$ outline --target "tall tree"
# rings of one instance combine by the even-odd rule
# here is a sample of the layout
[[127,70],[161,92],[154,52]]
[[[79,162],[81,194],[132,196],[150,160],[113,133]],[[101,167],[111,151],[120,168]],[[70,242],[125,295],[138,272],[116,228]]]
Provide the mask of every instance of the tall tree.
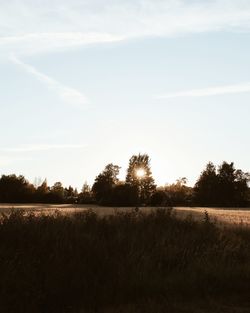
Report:
[[14,175],[2,175],[2,176],[0,180],[0,201],[3,202],[31,202],[33,199],[33,197],[35,190],[34,186],[27,181],[24,176],[20,175],[21,176],[17,176],[13,174]]
[[77,194],[75,190],[71,185],[67,188],[64,188],[64,201],[68,203],[75,203],[77,201],[78,193]]
[[196,200],[200,205],[230,206],[243,206],[247,204],[249,191],[248,184],[249,180],[250,182],[250,177],[249,173],[244,173],[243,171],[235,169],[233,161],[230,163],[224,162],[219,166],[217,172],[213,163],[209,163],[206,168],[201,174],[197,182],[196,182],[194,190],[195,190]]
[[64,202],[65,192],[64,187],[63,187],[61,182],[56,182],[51,188],[51,194],[50,192],[51,200],[52,202],[57,203],[62,203]]
[[47,202],[49,199],[50,188],[49,188],[47,183],[47,179],[45,179],[42,183],[42,184],[37,187],[36,194],[36,201],[41,202]]
[[93,198],[91,188],[88,184],[86,180],[82,188],[80,194],[79,192],[78,199],[79,203],[86,204],[94,203],[93,202]]
[[118,176],[120,168],[120,167],[111,163],[110,162],[105,168],[96,178],[92,188],[92,190],[97,201],[101,204],[109,204],[111,200],[113,187],[118,183]]
[[193,194],[193,190],[192,188],[187,186],[187,181],[186,177],[182,177],[182,178],[177,179],[175,183],[168,185],[165,186],[164,191],[165,189],[166,199],[166,203],[170,206],[178,206],[187,205],[191,203]]
[[146,154],[137,154],[139,155],[134,155],[130,158],[127,173],[126,179],[126,183],[132,186],[137,189],[139,201],[144,204],[149,202],[151,196],[156,188],[154,180],[152,176],[152,175],[149,156]]
[[218,189],[219,201],[220,205],[227,206],[239,206],[243,205],[247,200],[248,186],[249,178],[249,173],[244,173],[243,171],[235,169],[233,161],[232,163],[223,162],[218,169],[218,178],[219,184]]
[[209,162],[206,166],[205,170],[202,172],[194,187],[195,195],[195,199],[198,204],[203,205],[217,205],[218,183],[218,179],[215,165],[211,162]]

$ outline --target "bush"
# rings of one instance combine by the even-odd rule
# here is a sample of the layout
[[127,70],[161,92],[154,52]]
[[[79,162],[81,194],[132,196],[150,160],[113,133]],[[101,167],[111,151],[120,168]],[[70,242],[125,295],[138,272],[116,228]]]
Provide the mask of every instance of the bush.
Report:
[[139,201],[138,192],[137,188],[128,184],[119,184],[114,187],[112,191],[112,198],[110,204],[110,205],[115,206],[131,206],[136,205]]

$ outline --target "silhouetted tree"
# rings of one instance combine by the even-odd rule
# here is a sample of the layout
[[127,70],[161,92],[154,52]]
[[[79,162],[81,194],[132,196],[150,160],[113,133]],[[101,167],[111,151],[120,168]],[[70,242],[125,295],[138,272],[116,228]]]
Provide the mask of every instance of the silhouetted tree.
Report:
[[150,205],[151,204],[153,206],[166,206],[167,204],[167,194],[163,187],[158,187],[153,193],[151,197]]
[[106,166],[102,173],[99,174],[96,178],[92,188],[93,193],[98,203],[103,204],[110,204],[112,200],[112,190],[114,186],[118,183],[118,177],[117,177],[119,173],[120,167],[111,163]]
[[165,201],[166,205],[171,206],[175,206],[190,205],[192,201],[193,193],[193,188],[186,186],[187,180],[184,176],[183,178],[177,179],[176,183],[168,185],[166,185],[164,189],[166,194],[166,199]]
[[50,188],[48,186],[46,178],[42,183],[42,184],[37,187],[36,192],[36,197],[35,202],[40,202],[44,203],[49,202],[49,198]]
[[65,199],[65,191],[63,187],[61,182],[57,182],[51,187],[50,194],[50,198],[51,202],[56,203],[63,203]]
[[5,203],[63,203],[74,203],[77,201],[78,195],[77,189],[73,189],[70,185],[68,188],[64,188],[60,182],[57,182],[50,188],[47,183],[46,179],[41,183],[37,183],[37,187],[30,183],[23,175],[18,176],[14,175],[2,175],[0,179],[0,202]]
[[137,204],[138,202],[138,192],[136,187],[123,182],[115,185],[112,189],[112,196],[111,201],[112,199],[112,205],[119,206],[133,206]]
[[250,179],[249,173],[245,173],[240,170],[236,170],[233,162],[231,163],[224,162],[219,166],[217,172],[214,165],[210,162],[202,173],[195,185],[194,192],[195,190],[195,199],[197,203],[201,205],[222,206],[242,206],[247,204],[248,198],[248,183]]
[[218,201],[220,205],[225,206],[240,206],[245,204],[247,200],[248,187],[249,177],[250,179],[249,173],[245,173],[240,170],[236,170],[233,162],[229,163],[223,162],[221,166],[219,166],[218,171]]
[[250,203],[250,189],[248,185],[250,181],[250,174],[247,172],[243,172],[243,171],[238,169],[235,173],[235,183],[236,195],[235,199],[236,203],[238,203],[239,206],[248,206]]
[[89,186],[87,182],[85,182],[82,188],[81,192],[78,197],[78,199],[79,203],[84,204],[90,204],[94,202],[93,195],[92,190],[91,192],[91,187]]
[[60,182],[56,182],[52,187],[48,186],[47,181],[36,180],[36,186],[30,183],[24,176],[8,175],[3,175],[0,179],[0,202],[19,203],[31,202],[52,203],[92,203],[97,202],[104,205],[131,206],[145,204],[168,206],[174,206],[196,204],[203,206],[246,206],[250,204],[250,190],[248,185],[250,181],[250,174],[234,168],[234,163],[223,162],[217,170],[213,163],[209,162],[197,181],[194,188],[186,186],[186,178],[179,179],[176,183],[162,187],[156,188],[151,172],[149,156],[146,154],[140,154],[134,155],[130,158],[125,182],[119,182],[118,177],[120,167],[111,163],[107,165],[103,171],[96,178],[92,188],[85,182],[80,194],[72,187],[64,188]]
[[78,194],[77,190],[75,189],[71,186],[67,187],[69,188],[64,188],[64,202],[71,203],[75,203],[77,202]]
[[3,202],[22,202],[20,203],[28,202],[32,202],[34,198],[35,188],[35,187],[26,180],[24,176],[20,175],[21,176],[17,176],[13,174],[14,175],[3,175],[0,180],[0,201]]
[[82,193],[84,197],[85,195],[88,196],[91,194],[91,188],[89,184],[88,184],[86,180],[85,183],[84,182],[83,186],[81,190],[81,194]]
[[218,187],[218,179],[216,171],[216,168],[212,162],[209,162],[206,167],[204,171],[201,174],[198,180],[195,185],[194,189],[195,193],[195,199],[198,204],[203,205],[210,205],[212,206],[217,204],[218,200],[217,201]]
[[193,188],[186,185],[187,181],[188,180],[184,177],[177,180],[176,183],[170,184],[163,187],[158,187],[153,194],[151,198],[151,205],[154,206],[186,206],[191,204],[192,203],[193,193]]
[[140,203],[144,204],[148,203],[156,187],[152,175],[150,165],[150,160],[148,155],[146,154],[140,154],[138,155],[134,155],[130,158],[127,173],[126,179],[126,183],[132,186],[133,186],[133,188],[137,189],[138,196]]

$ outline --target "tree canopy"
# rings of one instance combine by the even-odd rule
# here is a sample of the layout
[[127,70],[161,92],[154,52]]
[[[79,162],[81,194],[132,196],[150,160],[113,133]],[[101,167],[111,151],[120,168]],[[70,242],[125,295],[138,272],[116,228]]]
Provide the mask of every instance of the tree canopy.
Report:
[[108,204],[111,200],[113,187],[118,183],[118,176],[120,168],[118,165],[113,165],[115,164],[109,163],[105,168],[95,179],[95,181],[92,188],[93,193],[98,203],[104,204]]
[[150,159],[148,155],[146,154],[137,154],[139,155],[134,155],[130,158],[127,173],[126,179],[126,183],[132,186],[137,189],[140,203],[148,203],[156,187],[153,176],[152,175],[150,164]]
[[0,178],[0,203],[75,203],[90,204],[95,203],[103,205],[118,206],[138,206],[142,205],[165,206],[195,206],[244,207],[250,205],[250,190],[249,186],[250,178],[250,174],[239,169],[236,169],[233,162],[229,163],[225,162],[216,167],[212,162],[209,162],[201,173],[194,187],[187,186],[187,182],[185,177],[179,179],[174,183],[162,186],[156,188],[150,165],[150,157],[146,154],[134,155],[130,158],[125,181],[122,181],[118,178],[120,167],[111,163],[105,166],[104,170],[96,177],[92,187],[85,183],[80,193],[71,186],[65,187],[58,181],[49,187],[46,179],[43,181],[40,179],[33,184],[28,181],[23,175],[2,175]]
[[247,203],[248,199],[249,192],[248,183],[250,180],[250,173],[245,173],[241,170],[235,168],[233,162],[229,163],[224,161],[217,169],[212,162],[208,163],[205,169],[201,174],[198,180],[195,185],[194,189],[195,193],[195,198],[196,202],[202,205],[221,206],[243,206]]

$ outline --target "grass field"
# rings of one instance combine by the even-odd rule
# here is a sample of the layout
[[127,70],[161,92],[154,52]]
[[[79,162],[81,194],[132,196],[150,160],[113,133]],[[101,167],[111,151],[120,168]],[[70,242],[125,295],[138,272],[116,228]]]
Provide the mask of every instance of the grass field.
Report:
[[[249,291],[250,281],[250,227],[218,227],[202,214],[203,208],[199,212],[202,216],[195,215],[201,222],[183,216],[189,214],[190,210],[176,209],[177,214],[171,210],[156,209],[149,214],[142,214],[136,210],[126,209],[128,213],[114,212],[114,208],[92,208],[100,213],[88,212],[85,207],[77,207],[83,213],[61,214],[30,214],[21,209],[26,205],[0,218],[0,312],[17,313],[153,313],[250,313]],[[44,207],[52,213],[58,207],[63,212],[73,212],[75,208],[63,206]],[[45,208],[29,206],[38,212]],[[8,211],[8,205],[1,210]],[[151,211],[146,207],[144,211]],[[178,214],[183,218],[177,218]]]
[[[176,207],[175,212],[176,216],[180,218],[185,218],[190,214],[196,220],[200,220],[204,218],[204,213],[206,209],[211,219],[219,224],[233,224],[237,225],[240,224],[248,226],[250,225],[250,208],[215,208],[193,207]],[[112,214],[117,211],[120,212],[124,212],[129,211],[134,208],[125,208],[103,207],[95,205],[83,205],[61,204],[0,204],[0,212],[6,213],[13,209],[22,209],[26,211],[32,211],[36,213],[40,213],[49,214],[53,213],[57,210],[64,214],[82,212],[86,211],[90,209],[92,210],[100,216],[108,215]],[[143,212],[148,213],[152,210],[154,210],[157,208],[148,207],[144,207],[139,209]]]

